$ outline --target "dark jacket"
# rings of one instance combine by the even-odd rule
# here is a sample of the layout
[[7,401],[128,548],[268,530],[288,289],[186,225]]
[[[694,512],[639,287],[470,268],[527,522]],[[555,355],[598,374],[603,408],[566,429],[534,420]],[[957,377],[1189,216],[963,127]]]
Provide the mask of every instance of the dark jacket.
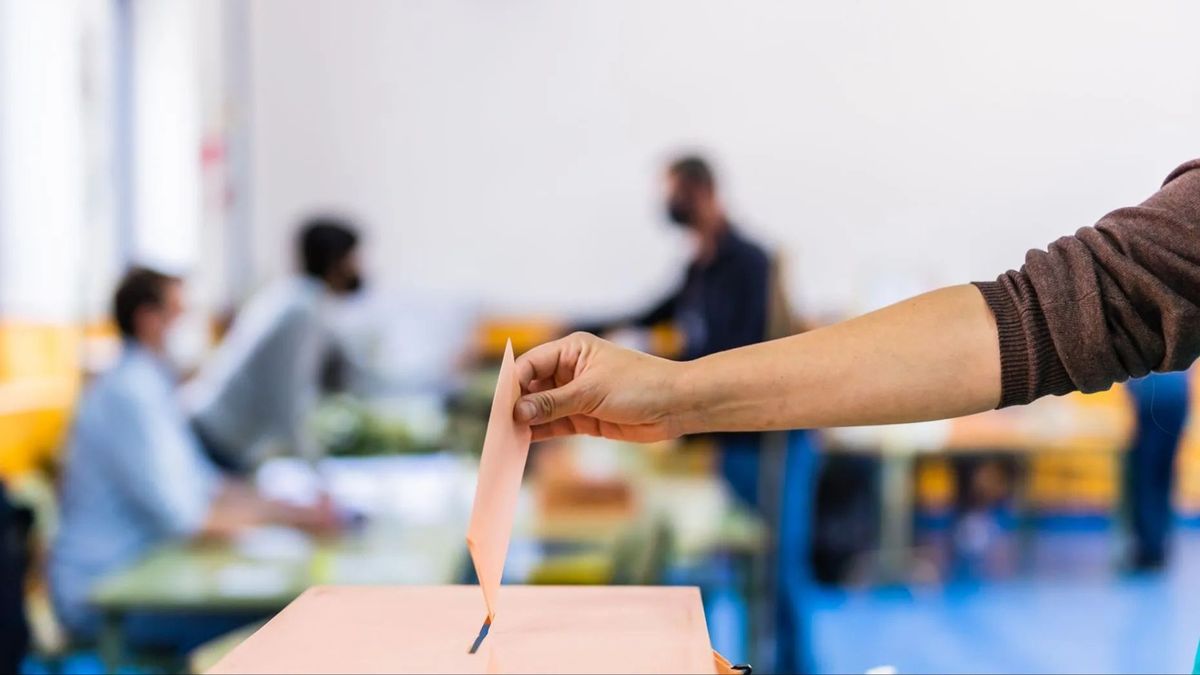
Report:
[[684,343],[682,358],[693,359],[766,340],[770,259],[764,249],[742,236],[732,225],[719,238],[714,258],[706,264],[692,263],[687,269],[681,284],[664,299],[643,313],[617,322],[580,326],[581,330],[597,333],[622,325],[634,325],[646,328],[672,320],[683,333]]

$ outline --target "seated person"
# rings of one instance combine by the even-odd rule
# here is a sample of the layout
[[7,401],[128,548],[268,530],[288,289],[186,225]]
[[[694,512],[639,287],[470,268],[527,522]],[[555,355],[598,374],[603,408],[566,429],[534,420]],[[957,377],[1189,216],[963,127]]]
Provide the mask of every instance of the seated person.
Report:
[[330,357],[342,356],[333,335],[328,309],[334,300],[357,292],[362,286],[358,257],[358,235],[354,227],[342,218],[322,216],[309,219],[298,234],[297,246],[302,273],[276,282],[252,298],[234,321],[230,331],[211,360],[185,389],[184,398],[198,435],[211,457],[227,470],[242,472],[253,468],[265,455],[281,450],[315,460],[320,450],[304,426],[315,407]]
[[[114,315],[125,345],[119,362],[90,386],[81,399],[71,433],[61,489],[61,526],[52,548],[50,571],[52,596],[60,621],[79,640],[96,636],[99,615],[87,597],[98,580],[133,563],[159,545],[173,540],[227,535],[249,525],[271,522],[318,530],[334,528],[336,521],[327,502],[313,508],[299,508],[265,500],[249,487],[226,481],[203,453],[176,398],[176,377],[164,354],[169,332],[182,310],[182,281],[147,269],[133,269],[123,278],[115,295]],[[135,615],[128,616],[125,634],[131,645],[188,649],[246,622],[248,617]]]

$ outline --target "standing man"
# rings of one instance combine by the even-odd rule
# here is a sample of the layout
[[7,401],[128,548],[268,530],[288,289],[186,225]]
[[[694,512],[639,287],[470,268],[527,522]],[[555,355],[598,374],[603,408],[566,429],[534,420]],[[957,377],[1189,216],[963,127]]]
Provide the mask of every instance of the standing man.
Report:
[[271,286],[250,300],[211,361],[188,388],[186,397],[197,432],[209,452],[220,465],[236,472],[248,470],[269,453],[284,450],[314,460],[320,452],[305,426],[318,400],[323,363],[336,348],[327,315],[332,301],[359,291],[362,285],[358,255],[359,235],[346,219],[321,215],[306,221],[296,239],[301,273]]
[[665,172],[665,215],[670,223],[689,231],[695,244],[695,254],[684,275],[682,283],[671,293],[645,312],[626,319],[594,327],[605,330],[629,326],[648,328],[664,322],[674,322],[683,337],[682,358],[690,360],[718,352],[763,341],[766,337],[770,258],[762,247],[744,236],[730,221],[719,198],[715,176],[708,162],[699,156],[687,155],[672,161]]
[[[625,321],[589,329],[608,329],[629,325],[646,328],[671,321],[682,336],[682,359],[691,360],[761,342],[793,331],[784,327],[789,312],[773,279],[774,271],[771,256],[758,244],[745,237],[730,220],[721,201],[714,172],[706,159],[690,154],[676,159],[667,166],[665,177],[665,215],[672,224],[687,230],[694,242],[694,255],[678,288],[646,312]],[[760,475],[766,474],[785,484],[807,485],[812,483],[811,438],[802,434],[768,436],[753,432],[713,433],[720,452],[720,470],[735,495],[764,514],[779,532],[790,532],[794,539],[773,550],[772,585],[776,587],[775,629],[780,636],[776,666],[782,670],[805,671],[809,658],[806,609],[791,593],[799,593],[807,576],[808,536],[812,500],[806,494],[772,503],[770,487],[760,491]],[[764,445],[783,451],[762,459]],[[763,461],[772,462],[766,470],[760,467]]]
[[[719,197],[715,175],[709,163],[700,156],[688,155],[673,160],[666,169],[665,215],[671,223],[688,231],[694,240],[695,254],[679,287],[644,313],[623,320],[580,328],[593,333],[629,326],[646,328],[671,321],[681,334],[683,341],[681,359],[689,360],[767,340],[769,294],[772,270],[771,259],[763,247],[745,237],[729,219]],[[761,442],[760,433],[727,433],[716,435],[722,451],[722,470],[736,493],[749,504],[758,504],[758,452]]]

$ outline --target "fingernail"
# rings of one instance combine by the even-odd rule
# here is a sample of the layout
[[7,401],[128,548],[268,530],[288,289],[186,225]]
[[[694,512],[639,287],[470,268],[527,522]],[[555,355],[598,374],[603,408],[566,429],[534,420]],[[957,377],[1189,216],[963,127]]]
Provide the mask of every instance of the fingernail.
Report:
[[523,400],[518,402],[516,409],[516,420],[520,422],[532,422],[537,414],[537,406],[532,402]]

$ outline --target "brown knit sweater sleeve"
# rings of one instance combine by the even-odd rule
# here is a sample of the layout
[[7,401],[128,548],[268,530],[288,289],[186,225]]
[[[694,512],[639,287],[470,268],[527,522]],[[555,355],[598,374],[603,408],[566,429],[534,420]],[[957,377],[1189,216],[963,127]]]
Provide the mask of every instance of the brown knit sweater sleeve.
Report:
[[1200,160],[1192,160],[1172,172],[1158,192],[1138,206],[1114,210],[1095,224],[1054,242],[1045,250],[1030,250],[1021,270],[1006,272],[993,282],[975,282],[995,316],[999,331],[1002,378],[1001,407],[1027,403],[1043,395],[1100,391],[1118,382],[1153,371],[1185,370],[1200,354]]

